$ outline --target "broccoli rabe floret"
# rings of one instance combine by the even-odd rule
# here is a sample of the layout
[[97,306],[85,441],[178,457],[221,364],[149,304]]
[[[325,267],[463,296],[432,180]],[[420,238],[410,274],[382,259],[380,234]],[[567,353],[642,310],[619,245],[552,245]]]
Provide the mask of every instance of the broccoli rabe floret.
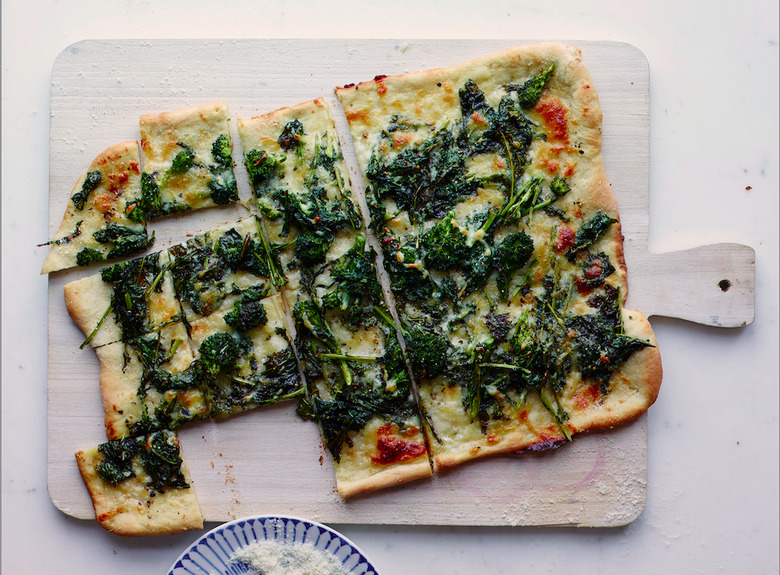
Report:
[[179,142],[176,144],[184,149],[176,155],[173,160],[169,169],[170,172],[175,172],[177,173],[186,171],[190,169],[194,163],[195,153],[190,147],[183,143]]
[[494,248],[494,259],[497,267],[502,270],[507,271],[519,269],[525,265],[533,253],[534,247],[532,238],[524,231],[509,234]]
[[251,182],[254,189],[258,189],[261,186],[276,173],[277,169],[286,158],[283,154],[274,154],[255,149],[246,153],[244,161]]
[[199,346],[200,363],[208,372],[214,375],[221,372],[228,372],[234,368],[241,354],[241,349],[237,340],[232,335],[222,332],[210,336]]
[[213,142],[211,151],[214,161],[219,164],[225,166],[232,166],[232,146],[229,138],[226,134],[222,134]]
[[442,270],[451,270],[462,266],[465,253],[468,249],[466,237],[451,212],[442,220],[422,235],[420,241],[425,253],[425,261],[431,268]]
[[264,286],[260,286],[251,288],[244,292],[240,300],[235,303],[233,309],[229,312],[225,314],[224,319],[228,325],[240,331],[247,331],[267,322],[267,313],[261,300],[267,295],[269,290]]
[[442,374],[447,368],[448,351],[451,345],[444,335],[430,327],[419,323],[415,323],[404,327],[402,331],[409,363],[415,376],[431,378]]

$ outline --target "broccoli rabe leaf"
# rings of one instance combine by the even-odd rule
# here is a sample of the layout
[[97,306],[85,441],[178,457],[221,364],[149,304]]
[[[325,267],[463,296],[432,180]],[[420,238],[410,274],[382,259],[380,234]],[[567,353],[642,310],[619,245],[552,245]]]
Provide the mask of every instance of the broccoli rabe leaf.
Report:
[[83,210],[89,195],[100,183],[102,179],[101,172],[96,170],[87,173],[83,182],[80,190],[72,195],[71,198],[77,210]]
[[91,264],[95,262],[101,261],[105,259],[102,252],[93,248],[85,247],[77,253],[76,262],[78,266],[86,266]]
[[378,282],[374,261],[374,251],[366,248],[366,237],[362,234],[358,234],[352,247],[339,258],[330,263],[330,273],[333,280],[332,290],[325,297],[323,301],[323,307],[347,310],[359,305],[365,295],[371,303],[377,303],[381,301],[381,288]]
[[590,246],[603,236],[608,230],[610,226],[618,221],[602,212],[598,212],[578,229],[575,235],[573,244],[569,248],[566,253],[569,260],[573,259],[577,252]]
[[300,150],[303,145],[302,137],[304,134],[304,129],[302,124],[297,118],[285,124],[277,141],[281,148],[286,152],[292,152],[300,153]]
[[398,208],[409,212],[411,220],[416,223],[432,218],[443,218],[456,202],[476,193],[479,184],[478,180],[469,175],[466,166],[467,154],[459,148],[453,134],[446,128],[438,131],[421,144],[408,146],[392,158],[386,158],[375,152],[369,160],[366,175],[377,198],[391,198]]
[[112,244],[112,247],[106,255],[106,259],[120,257],[133,254],[146,249],[152,245],[154,241],[154,235],[148,236],[145,230],[134,230],[114,223],[110,223],[104,228],[93,233],[93,237],[101,244]]

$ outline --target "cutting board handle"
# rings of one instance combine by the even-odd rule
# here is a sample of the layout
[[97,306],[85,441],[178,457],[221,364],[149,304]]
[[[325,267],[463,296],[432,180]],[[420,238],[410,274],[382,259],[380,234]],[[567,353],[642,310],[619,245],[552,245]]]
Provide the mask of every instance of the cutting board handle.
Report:
[[699,247],[687,250],[660,254],[647,253],[638,261],[629,263],[629,274],[630,288],[627,307],[639,310],[649,316],[662,316],[682,319],[710,326],[725,327],[740,327],[750,324],[754,320],[755,296],[755,252],[751,247],[738,244],[724,243]]

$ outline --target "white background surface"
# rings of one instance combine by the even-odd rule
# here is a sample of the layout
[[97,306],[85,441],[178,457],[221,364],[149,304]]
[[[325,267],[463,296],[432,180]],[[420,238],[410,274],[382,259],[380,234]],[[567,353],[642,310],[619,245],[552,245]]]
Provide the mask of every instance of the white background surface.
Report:
[[612,40],[632,43],[648,56],[651,80],[650,248],[662,252],[721,242],[740,242],[756,249],[756,322],[746,328],[724,331],[660,317],[652,320],[663,356],[665,377],[660,397],[649,413],[648,500],[643,514],[633,524],[615,529],[334,526],[361,547],[384,575],[442,573],[778,573],[778,5],[773,0],[717,1],[468,2],[451,0],[446,3],[398,0],[390,2],[201,2],[4,0],[2,4],[2,306],[2,566],[4,573],[56,573],[66,575],[163,573],[198,534],[123,540],[104,531],[94,522],[71,519],[52,506],[46,487],[46,279],[37,275],[46,250],[34,247],[47,237],[49,75],[56,56],[70,44],[88,38],[515,38]]

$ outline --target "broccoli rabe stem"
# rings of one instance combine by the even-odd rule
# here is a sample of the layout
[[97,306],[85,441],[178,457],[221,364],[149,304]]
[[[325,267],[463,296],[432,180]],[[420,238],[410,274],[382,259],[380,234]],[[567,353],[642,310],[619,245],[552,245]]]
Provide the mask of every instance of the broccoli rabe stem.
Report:
[[265,259],[271,281],[273,285],[278,287],[287,284],[287,279],[279,268],[276,259],[273,255],[267,237],[258,218],[257,223],[258,230],[262,245]]

